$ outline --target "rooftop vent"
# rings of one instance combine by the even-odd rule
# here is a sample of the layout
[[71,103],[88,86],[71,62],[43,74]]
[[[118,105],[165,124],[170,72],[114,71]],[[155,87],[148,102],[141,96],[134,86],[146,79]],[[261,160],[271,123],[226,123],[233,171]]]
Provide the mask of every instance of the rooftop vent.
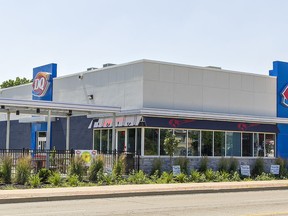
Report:
[[221,70],[222,68],[221,67],[213,66],[207,66],[206,68],[216,69]]
[[109,63],[105,63],[107,64],[103,64],[103,68],[113,66],[116,64]]
[[93,67],[89,67],[91,68],[87,68],[87,71],[90,71],[98,69],[99,68]]

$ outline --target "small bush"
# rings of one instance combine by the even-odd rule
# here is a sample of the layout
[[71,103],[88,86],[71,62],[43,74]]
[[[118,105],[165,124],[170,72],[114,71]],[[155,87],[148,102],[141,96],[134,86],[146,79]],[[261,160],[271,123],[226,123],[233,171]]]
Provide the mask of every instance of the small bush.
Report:
[[21,184],[23,185],[27,183],[31,174],[32,167],[31,164],[31,158],[29,157],[22,157],[18,159],[16,166],[16,174],[15,179],[16,183]]
[[54,186],[56,186],[56,187],[61,185],[62,181],[62,179],[60,173],[56,172],[55,172],[48,178],[48,182]]
[[201,158],[199,167],[199,171],[204,173],[208,168],[208,166],[209,160],[207,156],[205,156]]
[[84,160],[79,156],[74,157],[76,158],[72,158],[71,163],[69,169],[69,176],[77,175],[78,176],[78,180],[81,181],[83,180],[83,177],[85,173],[86,169]]
[[228,172],[229,170],[229,162],[226,158],[222,157],[221,158],[219,161],[218,166],[218,171],[223,172]]
[[214,181],[215,177],[215,174],[213,170],[211,169],[207,169],[204,174],[205,174],[206,180],[209,181]]
[[241,178],[238,172],[236,170],[234,173],[230,174],[230,181],[241,181]]
[[126,166],[126,156],[125,154],[121,154],[118,159],[119,160],[115,161],[112,172],[113,175],[118,178],[122,176],[125,172]]
[[31,175],[29,178],[29,185],[33,188],[38,188],[41,184],[41,183],[40,179],[39,174],[35,174],[37,175]]
[[263,158],[257,158],[255,161],[254,166],[252,170],[252,176],[255,176],[253,177],[260,175],[264,172],[264,163]]
[[113,180],[114,180],[112,175],[104,173],[100,171],[97,174],[97,181],[98,185],[109,185],[113,184]]
[[201,173],[196,170],[192,170],[191,173],[191,177],[190,177],[192,182],[200,182],[201,174]]
[[188,159],[184,157],[180,157],[176,159],[174,164],[177,165],[179,165],[181,169],[181,173],[182,172],[186,174],[188,173],[189,159]]
[[11,177],[12,171],[12,157],[10,156],[4,156],[2,160],[2,164],[1,177],[3,180],[5,184],[10,184],[12,180],[12,175]]
[[280,178],[286,178],[288,174],[287,165],[287,161],[282,158],[277,158],[275,162],[276,165],[280,165],[280,167],[279,174]]
[[74,174],[74,175],[68,177],[68,181],[67,182],[69,186],[75,187],[79,186],[80,181],[79,183],[79,177],[78,176]]
[[175,177],[175,179],[177,182],[182,183],[188,182],[188,180],[189,180],[187,175],[186,174],[181,172],[180,174]]
[[230,163],[229,167],[229,171],[228,169],[229,173],[236,173],[234,172],[238,171],[239,163],[237,159],[232,157],[229,159],[229,165]]
[[90,166],[88,171],[88,175],[89,181],[96,182],[98,181],[97,176],[98,172],[103,172],[104,166],[104,159],[103,155],[100,155],[96,157],[97,158],[93,160]]
[[152,175],[156,174],[154,173],[157,172],[159,176],[158,177],[161,175],[162,171],[162,160],[160,158],[156,158],[153,160],[151,172],[150,174]]
[[52,175],[51,171],[45,168],[41,168],[38,174],[41,182],[43,183],[47,183],[48,182],[48,178]]
[[262,174],[257,176],[255,178],[256,181],[265,181],[272,180],[276,179],[272,176],[274,175],[268,174],[263,172],[264,173],[260,173]]
[[175,182],[173,180],[173,173],[163,172],[159,179],[158,180],[157,184],[158,183],[162,183],[164,184],[171,183]]
[[146,174],[141,170],[138,172],[132,171],[132,173],[128,176],[127,181],[128,183],[137,184],[146,184],[150,183],[150,180]]
[[228,172],[222,171],[218,171],[214,173],[214,181],[217,182],[225,182],[229,181],[230,174]]

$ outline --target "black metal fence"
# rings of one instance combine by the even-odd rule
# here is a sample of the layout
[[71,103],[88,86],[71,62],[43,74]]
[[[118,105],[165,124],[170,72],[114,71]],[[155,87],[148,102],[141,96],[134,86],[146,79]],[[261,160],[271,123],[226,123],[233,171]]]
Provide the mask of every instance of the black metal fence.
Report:
[[[15,172],[15,168],[17,163],[17,161],[20,157],[27,156],[31,157],[32,164],[34,172],[37,173],[41,168],[45,168],[57,171],[63,174],[68,174],[69,167],[72,158],[76,156],[75,150],[72,149],[68,151],[66,150],[42,150],[20,149],[0,149],[0,165],[2,160],[6,155],[12,158],[13,165],[12,171]],[[126,171],[127,173],[133,170],[139,170],[139,165],[140,157],[133,152],[118,152],[114,151],[112,152],[97,152],[96,158],[99,154],[103,155],[105,167],[108,170],[112,170],[114,162],[119,158],[122,153],[126,156]]]

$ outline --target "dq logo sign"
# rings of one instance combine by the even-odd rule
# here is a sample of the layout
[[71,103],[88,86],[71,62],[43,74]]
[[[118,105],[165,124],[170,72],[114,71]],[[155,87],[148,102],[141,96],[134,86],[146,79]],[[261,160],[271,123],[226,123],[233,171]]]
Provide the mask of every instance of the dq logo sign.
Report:
[[32,86],[33,90],[33,95],[36,96],[41,97],[45,96],[46,93],[49,88],[50,84],[50,73],[42,72],[38,72],[34,78]]
[[286,85],[281,94],[282,96],[282,104],[287,107],[288,107],[288,85]]

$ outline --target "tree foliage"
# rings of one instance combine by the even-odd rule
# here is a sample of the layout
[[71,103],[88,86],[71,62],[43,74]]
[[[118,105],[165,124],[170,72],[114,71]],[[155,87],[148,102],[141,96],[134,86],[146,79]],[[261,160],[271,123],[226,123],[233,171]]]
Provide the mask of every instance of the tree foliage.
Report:
[[178,146],[180,142],[180,141],[176,139],[176,135],[169,131],[167,131],[164,142],[164,148],[166,152],[170,157],[170,162],[172,167],[172,158],[174,154],[174,153]]
[[7,88],[11,87],[25,84],[30,83],[33,81],[29,79],[28,79],[24,77],[24,78],[17,77],[15,78],[17,79],[13,80],[10,79],[3,82],[2,83],[0,86],[0,88]]

